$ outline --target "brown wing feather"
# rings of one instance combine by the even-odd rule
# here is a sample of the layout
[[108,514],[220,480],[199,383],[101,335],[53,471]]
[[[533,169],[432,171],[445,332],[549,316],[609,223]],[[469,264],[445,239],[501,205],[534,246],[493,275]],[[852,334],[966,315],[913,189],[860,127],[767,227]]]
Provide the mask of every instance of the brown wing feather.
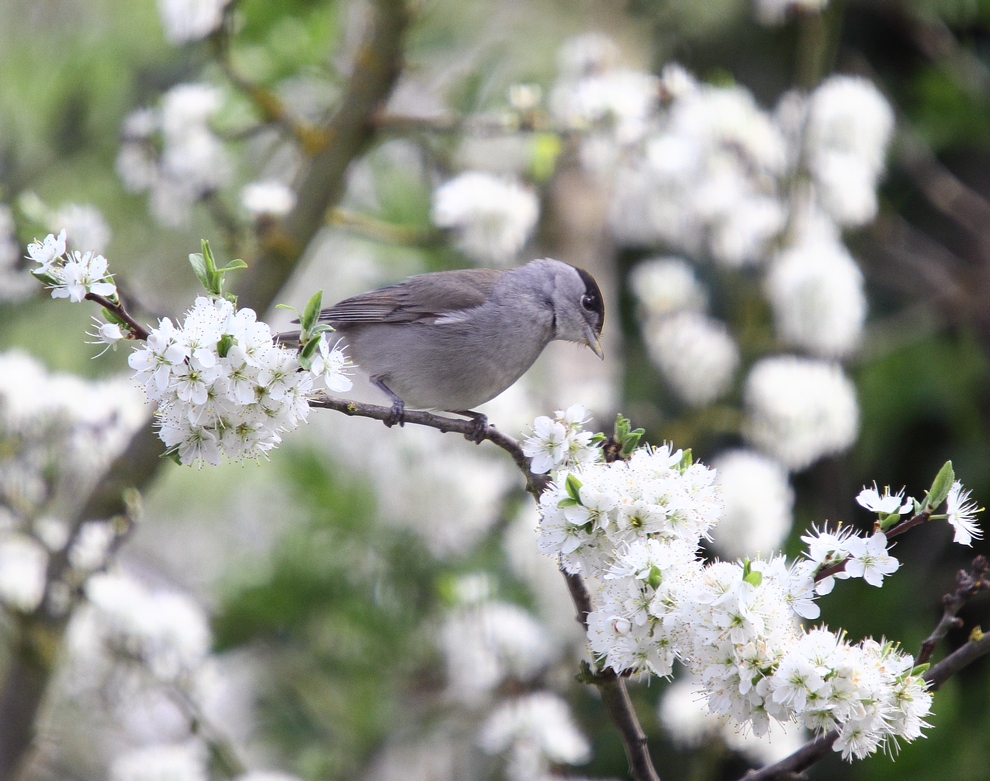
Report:
[[450,313],[469,309],[483,304],[490,294],[502,272],[489,269],[469,269],[465,270],[438,272],[414,276],[397,284],[364,293],[344,300],[321,312],[320,320],[339,324],[431,322]]

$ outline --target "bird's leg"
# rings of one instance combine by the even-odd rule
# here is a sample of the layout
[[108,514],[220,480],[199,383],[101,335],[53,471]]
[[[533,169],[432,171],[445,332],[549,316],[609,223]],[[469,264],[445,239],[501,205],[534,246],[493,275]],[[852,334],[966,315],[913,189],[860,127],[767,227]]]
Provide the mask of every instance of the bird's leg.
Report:
[[472,431],[464,435],[467,440],[479,444],[484,440],[488,425],[487,415],[469,410],[446,410],[449,412],[470,418],[473,422]]
[[386,394],[392,402],[391,412],[387,418],[383,421],[387,427],[391,427],[398,423],[400,427],[404,426],[404,419],[405,405],[403,400],[396,394],[382,381],[378,379],[371,379],[372,383]]

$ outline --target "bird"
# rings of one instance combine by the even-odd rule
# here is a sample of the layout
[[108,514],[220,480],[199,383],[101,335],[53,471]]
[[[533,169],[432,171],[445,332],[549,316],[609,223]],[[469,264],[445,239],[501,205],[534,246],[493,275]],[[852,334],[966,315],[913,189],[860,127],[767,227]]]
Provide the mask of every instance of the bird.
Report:
[[486,416],[471,409],[496,397],[515,382],[529,369],[550,341],[561,340],[584,344],[603,360],[600,339],[605,313],[601,291],[595,279],[583,269],[546,257],[509,269],[465,269],[418,274],[398,283],[347,298],[320,312],[319,320],[330,325],[343,339],[349,356],[393,402],[385,425],[404,424],[405,409],[440,410],[469,417],[475,424],[467,438],[480,443],[488,426]]

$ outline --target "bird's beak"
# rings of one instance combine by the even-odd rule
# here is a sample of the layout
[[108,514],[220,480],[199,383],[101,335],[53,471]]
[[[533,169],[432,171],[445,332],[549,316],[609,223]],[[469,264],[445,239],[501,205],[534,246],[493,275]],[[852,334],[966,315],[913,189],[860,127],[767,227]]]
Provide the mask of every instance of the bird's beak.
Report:
[[588,347],[602,360],[604,360],[604,354],[598,337],[590,326],[587,326],[585,334]]

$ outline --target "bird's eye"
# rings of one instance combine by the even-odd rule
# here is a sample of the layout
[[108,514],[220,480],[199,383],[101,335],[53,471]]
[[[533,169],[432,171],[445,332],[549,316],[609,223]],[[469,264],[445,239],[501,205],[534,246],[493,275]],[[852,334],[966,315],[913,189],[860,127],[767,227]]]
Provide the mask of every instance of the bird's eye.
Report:
[[582,297],[581,302],[582,307],[587,310],[593,310],[595,302],[594,297],[590,295],[586,295]]

